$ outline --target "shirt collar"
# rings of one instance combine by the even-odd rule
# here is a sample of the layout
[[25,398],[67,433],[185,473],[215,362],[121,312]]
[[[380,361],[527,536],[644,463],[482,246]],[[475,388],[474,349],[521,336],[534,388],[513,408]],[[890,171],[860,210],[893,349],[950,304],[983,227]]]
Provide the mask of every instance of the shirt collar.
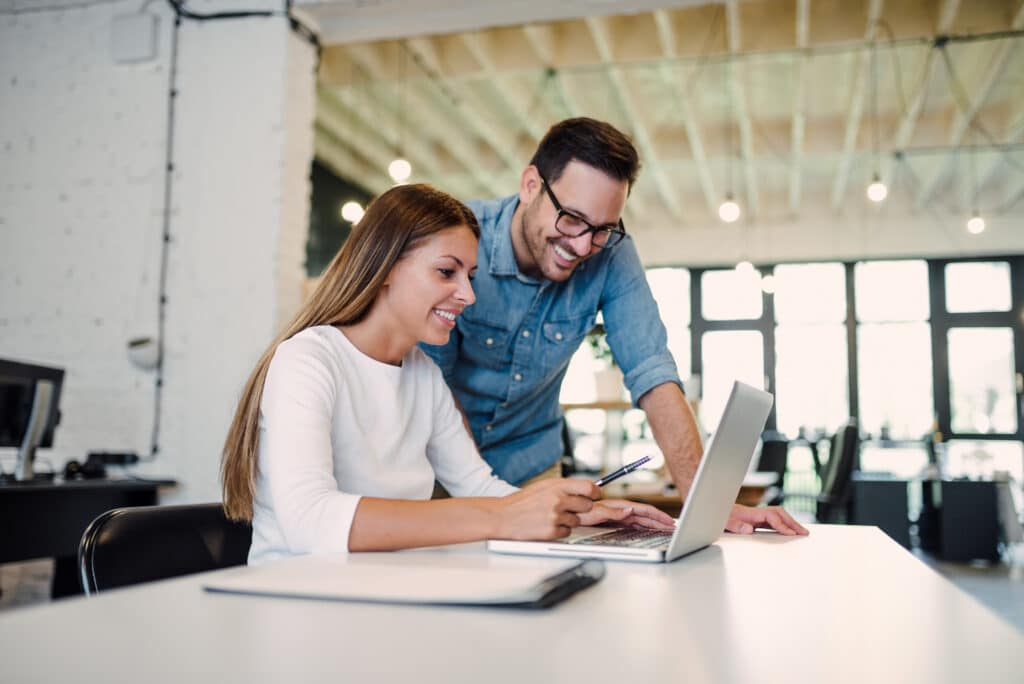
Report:
[[491,247],[489,271],[493,276],[521,276],[514,254],[511,238],[511,230],[512,218],[519,203],[517,195],[512,195],[502,200],[500,209],[494,223],[493,242]]

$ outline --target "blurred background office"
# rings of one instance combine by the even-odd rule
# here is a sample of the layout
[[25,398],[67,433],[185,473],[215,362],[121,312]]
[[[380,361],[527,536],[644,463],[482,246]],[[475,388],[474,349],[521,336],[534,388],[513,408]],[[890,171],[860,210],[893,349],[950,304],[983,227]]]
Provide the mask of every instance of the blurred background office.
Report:
[[[777,472],[772,499],[802,514],[858,522],[850,502],[858,485],[873,502],[878,480],[903,482],[912,523],[936,501],[929,481],[1007,482],[1005,498],[1020,512],[1024,466],[1024,8],[1023,0],[833,0],[428,2],[80,0],[0,0],[0,357],[64,369],[60,421],[50,447],[38,450],[35,471],[60,473],[91,451],[138,454],[138,464],[109,463],[107,474],[174,479],[161,502],[216,501],[220,447],[242,381],[268,339],[289,318],[372,197],[398,181],[430,182],[464,199],[511,194],[540,136],[556,120],[580,114],[608,120],[633,136],[645,167],[623,217],[644,259],[680,371],[705,431],[714,431],[732,379],[774,391],[778,403],[768,421],[764,470]],[[563,390],[572,468],[585,472],[654,448],[642,415],[624,403],[621,387],[601,380],[610,361],[597,331],[573,361]],[[907,544],[926,547],[942,518],[909,528]],[[845,433],[855,437],[848,463],[834,476]],[[997,561],[1012,564],[1012,540],[997,538]],[[11,474],[17,449],[3,444],[0,465]]]

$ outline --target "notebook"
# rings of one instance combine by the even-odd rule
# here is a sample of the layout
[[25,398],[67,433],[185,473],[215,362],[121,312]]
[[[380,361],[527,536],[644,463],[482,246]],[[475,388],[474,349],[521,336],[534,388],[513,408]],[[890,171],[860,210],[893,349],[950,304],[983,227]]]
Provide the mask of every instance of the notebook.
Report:
[[565,539],[551,541],[489,540],[487,549],[497,553],[608,559],[647,562],[668,562],[707,547],[721,535],[751,460],[760,435],[773,403],[772,394],[735,381],[718,429],[709,442],[673,533],[625,528],[578,527]]
[[285,558],[258,566],[240,568],[212,575],[204,584],[206,591],[297,598],[392,603],[445,605],[481,605],[546,608],[599,581],[604,576],[604,566],[601,562],[569,559],[499,558],[485,554],[471,554],[429,550],[411,552],[308,555]]

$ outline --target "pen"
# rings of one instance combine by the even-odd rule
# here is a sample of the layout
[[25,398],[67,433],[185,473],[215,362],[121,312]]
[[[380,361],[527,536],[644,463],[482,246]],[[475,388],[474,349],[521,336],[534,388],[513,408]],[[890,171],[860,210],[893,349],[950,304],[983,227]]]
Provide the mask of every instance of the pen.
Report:
[[623,476],[632,472],[650,460],[651,456],[647,455],[634,462],[630,463],[607,475],[595,481],[594,484],[599,487],[603,486]]

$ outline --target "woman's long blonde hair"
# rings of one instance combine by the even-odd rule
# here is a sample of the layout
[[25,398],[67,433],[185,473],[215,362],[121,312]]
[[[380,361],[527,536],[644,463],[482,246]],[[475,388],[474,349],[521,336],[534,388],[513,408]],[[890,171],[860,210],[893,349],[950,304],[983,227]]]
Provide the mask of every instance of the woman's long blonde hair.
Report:
[[365,214],[325,271],[321,281],[300,311],[263,353],[246,383],[224,444],[221,465],[223,504],[227,516],[234,520],[251,520],[257,472],[260,403],[270,362],[279,344],[307,328],[319,325],[349,325],[357,323],[367,316],[393,266],[409,250],[422,240],[445,229],[465,225],[479,237],[479,226],[471,210],[453,197],[424,184],[398,185],[382,194],[369,205]]

